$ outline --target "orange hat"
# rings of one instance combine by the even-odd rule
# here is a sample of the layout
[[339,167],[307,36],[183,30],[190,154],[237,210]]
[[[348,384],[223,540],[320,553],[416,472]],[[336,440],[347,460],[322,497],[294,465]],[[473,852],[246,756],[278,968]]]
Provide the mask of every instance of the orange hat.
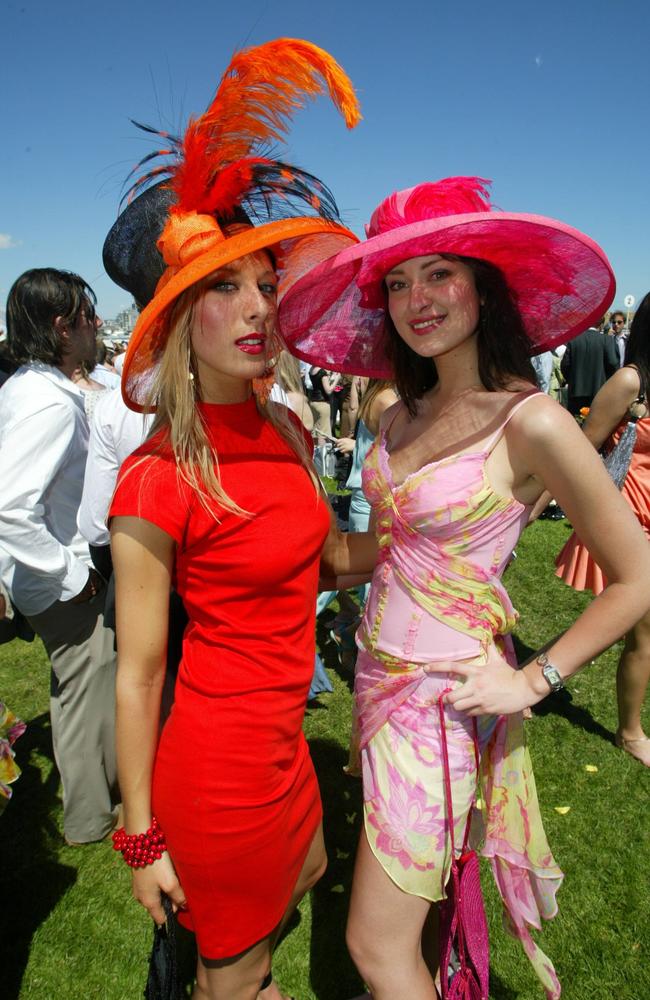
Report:
[[[173,164],[156,168],[134,184],[133,193],[164,172],[169,180],[145,191],[125,208],[106,239],[104,259],[108,273],[142,300],[135,290],[147,283],[136,273],[138,260],[152,282],[162,269],[154,294],[141,313],[130,340],[122,378],[122,394],[129,408],[144,411],[154,368],[167,342],[169,309],[181,293],[222,266],[263,248],[274,251],[281,295],[312,267],[359,240],[342,223],[330,191],[315,177],[299,169],[261,155],[268,143],[282,140],[292,113],[303,105],[305,97],[323,93],[325,87],[350,128],[360,121],[358,103],[348,76],[327,52],[303,40],[279,39],[235,55],[222,78],[215,97],[203,117],[190,121],[182,141],[162,133],[173,147],[147,156],[142,164],[158,154],[175,156]],[[162,259],[153,249],[154,240]]]

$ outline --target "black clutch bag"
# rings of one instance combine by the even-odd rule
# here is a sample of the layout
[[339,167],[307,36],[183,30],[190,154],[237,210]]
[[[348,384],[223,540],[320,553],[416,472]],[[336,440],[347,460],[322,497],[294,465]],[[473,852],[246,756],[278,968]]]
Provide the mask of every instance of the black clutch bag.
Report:
[[149,964],[148,978],[144,992],[145,1000],[182,1000],[184,995],[181,989],[178,971],[176,939],[176,920],[170,899],[162,893],[161,900],[167,921],[161,926],[155,925],[152,949]]

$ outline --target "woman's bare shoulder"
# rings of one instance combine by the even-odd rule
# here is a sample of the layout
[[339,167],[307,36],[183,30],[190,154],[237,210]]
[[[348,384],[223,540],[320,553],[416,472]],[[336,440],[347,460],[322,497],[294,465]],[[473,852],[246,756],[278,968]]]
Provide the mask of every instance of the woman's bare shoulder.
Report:
[[563,439],[567,434],[570,439],[581,438],[581,431],[574,417],[554,399],[541,391],[531,395],[527,401],[516,410],[508,424],[508,438],[516,442],[539,443]]
[[398,398],[393,404],[384,409],[380,416],[379,425],[382,430],[388,427],[399,411],[402,405],[401,401]]
[[636,367],[631,365],[625,365],[618,370],[609,380],[609,384],[616,387],[620,392],[624,392],[629,395],[631,393],[634,399],[639,394],[641,387],[641,377]]

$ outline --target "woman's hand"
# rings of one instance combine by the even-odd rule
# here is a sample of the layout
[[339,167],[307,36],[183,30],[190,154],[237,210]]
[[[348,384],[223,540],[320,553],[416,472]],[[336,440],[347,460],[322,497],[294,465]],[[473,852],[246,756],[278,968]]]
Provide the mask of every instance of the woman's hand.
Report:
[[333,393],[338,386],[341,380],[341,374],[329,372],[322,377],[321,385],[326,395],[329,396]]
[[105,581],[95,568],[90,567],[88,578],[83,588],[77,595],[65,602],[71,604],[79,604],[88,602],[93,598],[102,590],[105,585]]
[[534,689],[526,672],[512,667],[505,659],[496,647],[492,646],[489,651],[487,661],[483,663],[475,661],[432,663],[423,668],[428,675],[440,672],[453,674],[465,683],[446,695],[445,702],[470,716],[512,714],[534,705],[543,698],[547,691],[538,692]]
[[340,437],[334,446],[335,450],[343,454],[349,454],[354,451],[355,443],[355,439],[350,437]]
[[160,859],[142,869],[134,869],[132,887],[134,897],[144,906],[158,926],[164,924],[166,919],[161,900],[161,892],[165,893],[170,899],[175,912],[186,907],[185,895],[180,884],[168,853],[166,851]]

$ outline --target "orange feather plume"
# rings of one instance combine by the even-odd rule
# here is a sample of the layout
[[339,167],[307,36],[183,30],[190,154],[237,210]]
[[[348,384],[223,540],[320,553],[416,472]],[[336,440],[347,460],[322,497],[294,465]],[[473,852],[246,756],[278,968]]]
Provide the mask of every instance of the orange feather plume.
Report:
[[[328,92],[350,129],[361,120],[359,105],[351,81],[341,67],[326,51],[307,41],[283,38],[241,52],[234,57],[222,78],[212,103],[201,117],[190,121],[183,140],[181,161],[173,168],[172,185],[179,199],[173,211],[187,212],[226,213],[241,201],[251,183],[251,167],[271,142],[283,140],[293,114],[305,104],[306,100]],[[221,181],[219,176],[226,168],[227,172]]]

